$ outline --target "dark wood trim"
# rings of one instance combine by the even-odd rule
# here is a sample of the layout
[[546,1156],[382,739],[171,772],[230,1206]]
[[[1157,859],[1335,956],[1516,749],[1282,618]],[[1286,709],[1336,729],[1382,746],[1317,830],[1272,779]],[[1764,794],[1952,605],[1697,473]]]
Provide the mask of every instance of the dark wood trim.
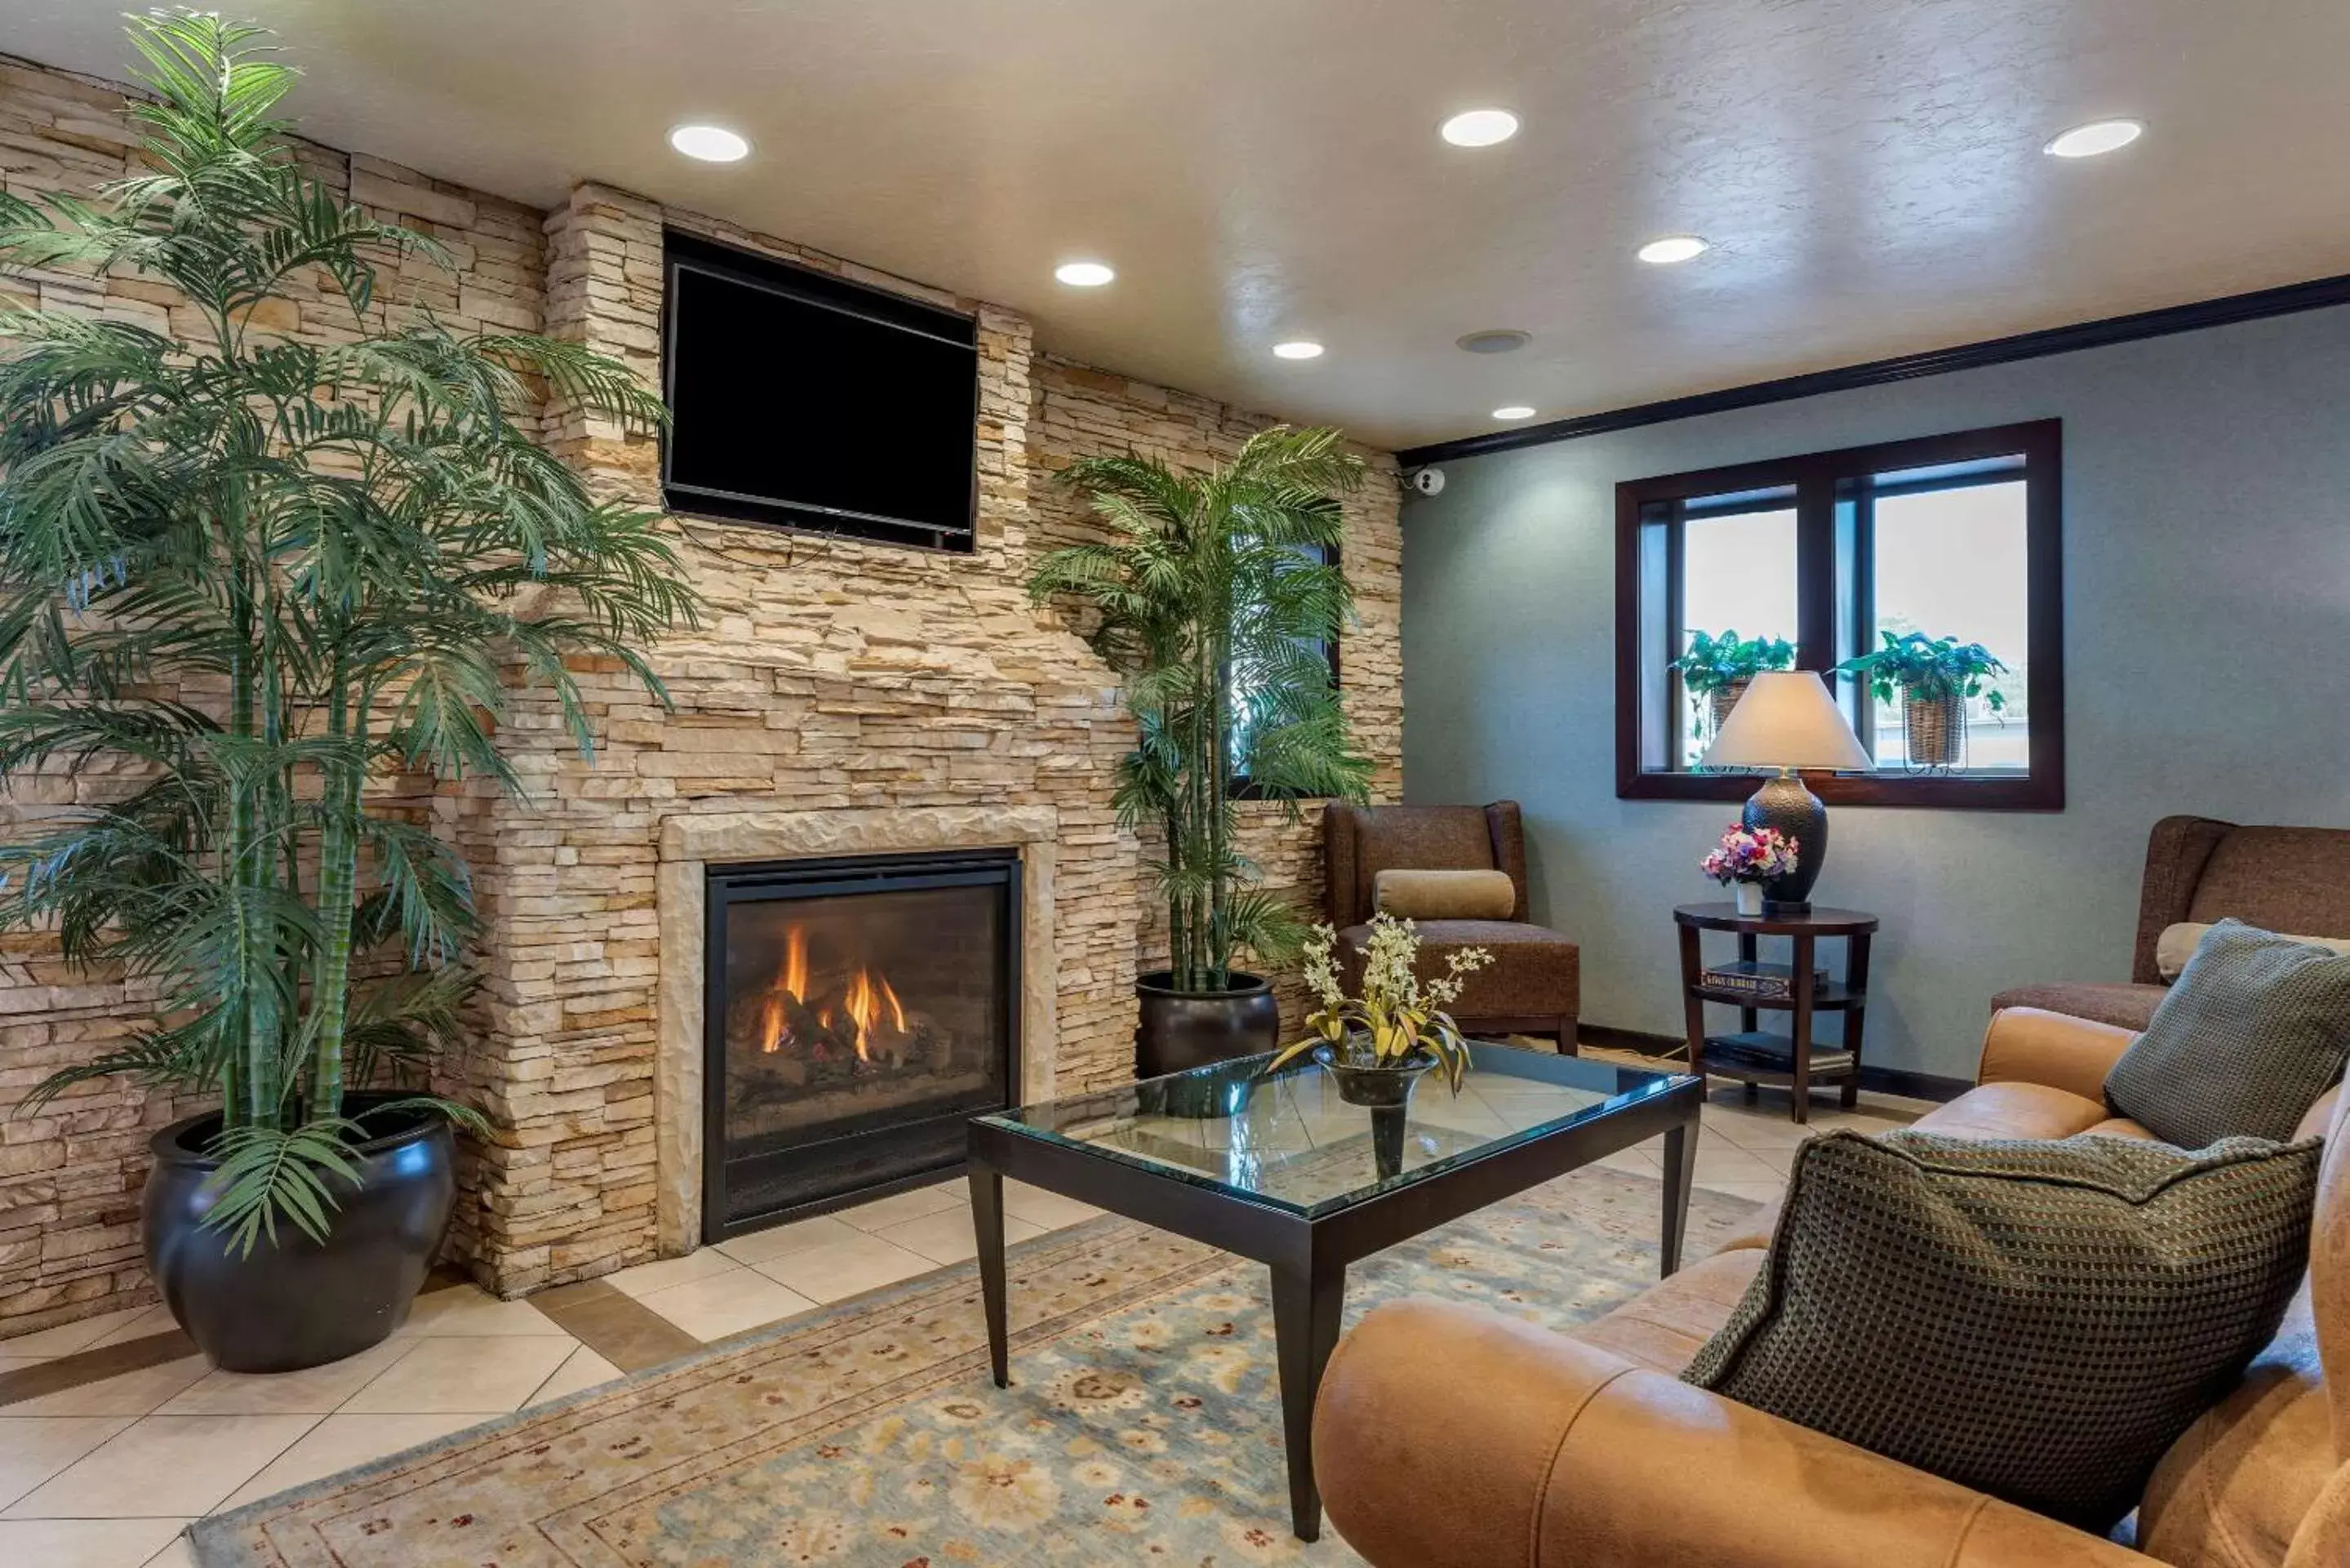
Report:
[[1405,449],[1397,453],[1399,463],[1409,468],[1557,442],[1752,407],[2086,349],[2350,304],[2350,275],[2341,275],[2262,290],[1700,393]]
[[[1797,490],[1799,640],[1797,667],[1825,674],[1849,654],[1842,648],[1835,491],[1838,481],[1862,475],[2021,453],[2026,480],[2028,662],[2032,680],[2026,775],[1804,774],[1807,785],[1826,804],[1943,809],[2056,811],[2064,806],[2062,421],[2053,418],[1623,482],[1617,486],[1617,795],[1627,800],[1742,801],[1760,786],[1762,774],[1687,773],[1648,766],[1658,717],[1645,671],[1649,583],[1642,532],[1652,525],[1648,507],[1709,494],[1791,484]],[[1670,758],[1681,713],[1677,698],[1665,704],[1666,756]],[[1678,570],[1669,564],[1662,592],[1675,594]]]

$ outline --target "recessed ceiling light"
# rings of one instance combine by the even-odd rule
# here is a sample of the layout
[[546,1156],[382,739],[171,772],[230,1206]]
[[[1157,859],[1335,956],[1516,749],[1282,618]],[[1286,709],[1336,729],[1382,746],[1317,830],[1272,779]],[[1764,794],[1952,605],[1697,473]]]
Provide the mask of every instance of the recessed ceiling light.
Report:
[[1440,127],[1440,134],[1446,141],[1461,147],[1480,148],[1502,143],[1516,134],[1520,125],[1518,118],[1509,110],[1490,108],[1467,110],[1445,120]]
[[1105,264],[1095,261],[1073,261],[1060,265],[1054,274],[1061,284],[1077,287],[1097,287],[1110,283],[1116,276],[1115,269]]
[[1286,359],[1300,360],[1319,358],[1325,351],[1324,346],[1317,341],[1300,339],[1282,342],[1274,347],[1273,351],[1276,356]]
[[1533,417],[1537,411],[1534,407],[1522,405],[1510,405],[1492,410],[1492,417],[1497,420],[1516,421]]
[[1464,351],[1479,354],[1495,354],[1511,352],[1524,347],[1530,340],[1530,334],[1519,329],[1488,329],[1467,334],[1456,339],[1456,346]]
[[1675,235],[1658,239],[1642,245],[1637,253],[1641,261],[1655,265],[1670,265],[1690,261],[1711,248],[1709,241],[1696,235]]
[[733,162],[745,158],[751,149],[747,140],[736,132],[718,126],[704,124],[683,124],[671,129],[668,140],[673,150],[685,156],[704,161]]
[[2064,131],[2045,144],[2043,151],[2053,156],[2070,159],[2091,157],[2116,151],[2137,140],[2144,132],[2145,125],[2137,119],[2116,119],[2086,123]]

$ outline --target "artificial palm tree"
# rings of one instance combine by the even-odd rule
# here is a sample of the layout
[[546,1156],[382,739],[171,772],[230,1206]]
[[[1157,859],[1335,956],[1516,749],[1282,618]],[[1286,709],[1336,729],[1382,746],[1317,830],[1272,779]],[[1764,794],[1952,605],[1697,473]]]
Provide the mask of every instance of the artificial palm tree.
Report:
[[1164,856],[1149,866],[1168,902],[1172,988],[1185,992],[1223,991],[1240,947],[1274,959],[1295,953],[1309,928],[1295,909],[1253,883],[1258,872],[1238,847],[1234,780],[1245,777],[1295,817],[1300,797],[1365,798],[1370,762],[1353,751],[1326,648],[1352,613],[1351,593],[1335,556],[1344,531],[1338,496],[1359,486],[1364,468],[1336,430],[1276,427],[1255,435],[1224,468],[1180,473],[1160,461],[1123,455],[1077,459],[1058,478],[1085,493],[1109,530],[1107,539],[1062,547],[1045,556],[1030,582],[1036,600],[1065,594],[1093,608],[1089,644],[1125,676],[1125,700],[1139,722],[1138,745],[1118,764],[1114,802],[1121,826],[1159,827]]
[[[303,168],[274,112],[295,78],[254,28],[179,11],[130,21],[151,99],[131,105],[142,167],[90,200],[0,197],[0,258],[16,265],[155,278],[179,292],[171,335],[132,322],[16,308],[0,321],[0,782],[63,777],[131,781],[96,804],[25,818],[0,854],[0,923],[56,929],[68,960],[150,984],[161,1015],[121,1049],[47,1078],[32,1102],[109,1074],[223,1097],[216,1223],[248,1252],[284,1219],[323,1239],[361,1128],[345,1113],[348,1091],[392,1079],[418,1085],[458,1027],[475,912],[464,861],[424,826],[369,804],[370,782],[422,773],[517,782],[492,736],[510,684],[551,688],[583,753],[591,736],[567,659],[614,657],[659,693],[638,647],[695,614],[679,561],[650,514],[591,500],[575,473],[532,439],[538,394],[648,429],[663,411],[621,364],[541,337],[457,332],[422,312],[389,313],[375,303],[380,265],[411,254],[447,263],[432,240],[354,207]],[[270,335],[258,323],[266,301],[315,291],[348,308],[348,338],[330,344]],[[470,1117],[447,1100],[403,1102]]]

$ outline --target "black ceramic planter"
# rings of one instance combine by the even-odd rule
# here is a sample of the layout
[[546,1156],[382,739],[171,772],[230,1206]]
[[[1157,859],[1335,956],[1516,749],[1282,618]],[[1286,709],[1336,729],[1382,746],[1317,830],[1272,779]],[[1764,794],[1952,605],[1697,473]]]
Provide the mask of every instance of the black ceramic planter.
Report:
[[1314,1055],[1330,1074],[1341,1099],[1347,1103],[1374,1108],[1398,1108],[1407,1105],[1420,1077],[1438,1064],[1431,1057],[1413,1057],[1397,1065],[1357,1066],[1339,1059],[1331,1046],[1316,1047]]
[[[203,1188],[219,1164],[203,1151],[220,1126],[218,1112],[177,1122],[150,1140],[154,1164],[142,1198],[143,1240],[148,1266],[175,1319],[216,1366],[241,1373],[282,1373],[330,1363],[382,1342],[402,1322],[439,1250],[454,1199],[453,1139],[445,1119],[414,1112],[381,1118],[387,1130],[354,1149],[363,1179],[359,1186],[330,1179],[338,1205],[324,1243],[281,1221],[276,1243],[264,1237],[247,1258],[230,1251],[224,1232],[202,1227],[213,1199]],[[396,1095],[361,1094],[347,1096],[346,1113],[356,1117]]]
[[1138,1076],[1149,1078],[1279,1049],[1280,1012],[1268,982],[1261,977],[1234,971],[1228,990],[1208,992],[1173,990],[1170,971],[1153,971],[1138,977],[1139,1020],[1136,1035]]

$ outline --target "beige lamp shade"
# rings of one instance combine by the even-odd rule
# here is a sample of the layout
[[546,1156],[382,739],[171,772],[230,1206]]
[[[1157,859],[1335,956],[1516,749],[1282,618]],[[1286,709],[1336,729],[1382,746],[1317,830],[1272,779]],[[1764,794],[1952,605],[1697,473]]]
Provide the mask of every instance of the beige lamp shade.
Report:
[[1815,672],[1801,670],[1757,674],[1700,759],[1700,766],[1727,768],[1761,767],[1862,771],[1874,765],[1845,715]]

